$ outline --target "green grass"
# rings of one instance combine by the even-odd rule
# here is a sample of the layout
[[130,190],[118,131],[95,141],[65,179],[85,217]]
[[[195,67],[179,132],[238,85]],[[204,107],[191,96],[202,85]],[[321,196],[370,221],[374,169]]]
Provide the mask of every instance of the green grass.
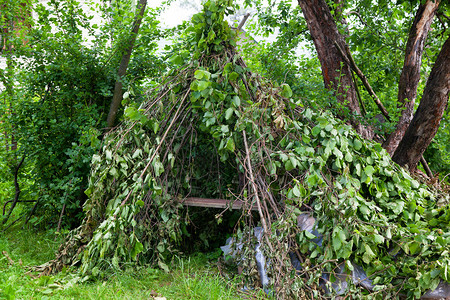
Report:
[[[72,271],[66,271],[54,276],[43,276],[39,278],[30,275],[28,266],[34,266],[44,263],[53,258],[61,239],[55,240],[55,236],[51,231],[45,232],[38,232],[31,230],[14,229],[5,233],[0,233],[0,252],[6,251],[14,262],[12,266],[4,255],[0,253],[0,299],[140,299],[152,299],[156,297],[164,297],[168,300],[173,299],[242,299],[243,295],[235,283],[228,281],[221,276],[215,262],[208,260],[207,256],[203,254],[175,259],[170,267],[171,272],[167,273],[161,270],[149,267],[130,268],[129,270],[114,274],[107,279],[81,283],[78,274]],[[259,296],[255,295],[258,299],[263,299],[264,295],[259,291]]]

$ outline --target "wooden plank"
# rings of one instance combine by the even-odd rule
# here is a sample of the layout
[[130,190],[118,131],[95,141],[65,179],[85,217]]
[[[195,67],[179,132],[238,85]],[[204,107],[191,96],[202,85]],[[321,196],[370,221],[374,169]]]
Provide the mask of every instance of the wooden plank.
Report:
[[[240,200],[235,200],[233,203],[233,200],[219,199],[203,198],[193,197],[189,197],[182,200],[181,201],[182,204],[186,206],[200,207],[215,208],[219,208],[224,209],[230,207],[230,205],[232,205],[231,209],[241,209],[244,204],[244,202]],[[256,206],[252,206],[252,210],[256,210]]]

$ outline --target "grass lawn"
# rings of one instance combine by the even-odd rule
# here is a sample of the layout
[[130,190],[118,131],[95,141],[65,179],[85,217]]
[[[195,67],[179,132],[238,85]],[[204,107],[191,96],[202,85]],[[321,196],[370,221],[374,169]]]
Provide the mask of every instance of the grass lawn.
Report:
[[[227,280],[220,275],[216,262],[209,260],[205,254],[199,254],[188,257],[176,258],[170,267],[170,273],[150,267],[133,268],[113,275],[107,279],[81,283],[75,271],[68,271],[52,276],[43,276],[39,278],[30,274],[28,266],[33,266],[42,264],[53,258],[61,239],[55,240],[55,235],[51,232],[38,232],[31,230],[11,229],[6,232],[0,233],[0,283],[0,299],[142,299],[158,299],[157,296],[168,299],[265,299],[264,293],[256,292],[249,297],[240,292],[236,284]],[[14,261],[13,265],[4,254],[5,252]]]

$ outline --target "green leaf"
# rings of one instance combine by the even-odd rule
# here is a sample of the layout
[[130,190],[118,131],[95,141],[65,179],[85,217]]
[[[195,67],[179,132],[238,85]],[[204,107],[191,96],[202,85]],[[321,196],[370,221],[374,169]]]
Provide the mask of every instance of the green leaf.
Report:
[[335,148],[333,149],[333,153],[339,160],[343,159],[343,155],[341,151],[337,148]]
[[348,269],[348,270],[353,271],[354,269],[353,265],[350,260],[346,260],[346,262],[345,262]]
[[232,72],[232,73],[228,75],[229,80],[234,81],[239,77],[239,74],[235,72]]
[[133,107],[129,106],[130,107],[126,107],[124,111],[124,116],[129,119],[132,120],[137,120],[139,119],[138,115],[138,111]]
[[169,269],[167,265],[161,261],[158,261],[158,263],[159,267],[167,273],[169,273],[170,270]]
[[342,243],[343,241],[343,244],[346,240],[346,235],[344,231],[345,230],[340,229],[339,231],[338,229],[338,236]]
[[142,151],[139,147],[133,154],[132,157],[133,159],[137,158],[137,157],[142,155]]
[[292,96],[293,94],[291,89],[289,85],[287,84],[282,84],[281,89],[282,87],[281,96],[287,98],[293,97]]
[[269,174],[271,175],[275,175],[277,170],[277,166],[276,166],[275,162],[271,161],[273,162],[269,162],[268,166]]
[[441,270],[439,269],[436,269],[432,270],[430,274],[432,279],[436,278],[441,272]]
[[195,78],[200,80],[201,79],[206,78],[204,79],[209,80],[211,76],[211,73],[205,70],[196,70],[194,74],[194,76]]
[[317,120],[323,129],[327,124],[328,126],[329,122],[327,118],[323,116],[319,116],[317,119]]
[[333,248],[335,251],[336,252],[341,249],[342,245],[342,242],[337,233],[337,229],[338,231],[337,227],[333,232],[332,239],[332,244]]
[[359,208],[360,212],[365,215],[369,215],[370,214],[370,210],[369,209],[366,205],[362,204],[361,204]]
[[375,254],[372,249],[368,244],[364,243],[364,249],[365,251],[362,258],[365,263],[368,264],[372,261],[375,256]]
[[356,175],[361,176],[361,164],[359,163],[358,162],[355,166],[356,171]]
[[310,231],[305,230],[304,232],[305,236],[309,239],[315,239],[318,237],[316,236],[312,233],[308,232]]
[[211,42],[213,41],[216,36],[215,32],[211,30],[212,31],[209,31],[207,38],[208,41]]
[[285,167],[286,171],[290,171],[294,169],[295,167],[290,159],[288,159],[285,163]]
[[312,139],[308,136],[303,134],[302,136],[302,140],[305,144],[309,144],[311,140]]
[[345,155],[345,159],[347,162],[351,162],[353,161],[353,157],[351,153],[349,152],[348,151]]
[[297,185],[295,185],[292,191],[293,191],[294,196],[296,197],[300,197],[300,191]]
[[350,242],[343,242],[342,252],[341,250],[339,257],[339,258],[348,259],[351,255],[353,252],[353,240],[348,241]]
[[136,240],[136,242],[132,250],[131,255],[133,260],[136,260],[137,255],[143,251],[143,244]]
[[313,136],[316,136],[321,132],[322,128],[318,125],[316,126],[312,129],[312,132]]
[[155,177],[159,177],[164,171],[164,165],[158,160],[160,159],[154,159],[153,163],[152,164],[154,169],[155,175]]
[[94,188],[93,186],[88,186],[90,187],[83,192],[86,194],[89,198],[92,193],[94,189]]
[[[198,91],[198,81],[196,80],[194,81],[192,81],[190,85],[190,89],[193,91]],[[192,102],[196,102],[196,100],[200,97],[200,93],[196,92],[198,93],[195,93],[191,94],[191,100]]]
[[231,138],[228,138],[226,145],[226,150],[227,148],[230,152],[234,152],[235,148],[235,146],[234,139],[230,137]]
[[389,228],[387,228],[386,233],[386,237],[389,239],[393,238],[392,237],[391,229]]
[[364,173],[369,177],[371,177],[373,174],[375,170],[374,169],[372,166],[369,165],[364,168]]
[[411,255],[413,255],[417,252],[418,252],[420,244],[417,242],[413,241],[408,244],[409,251]]
[[231,108],[231,107],[227,109],[225,113],[225,119],[228,120],[230,119],[234,111],[233,108]]
[[119,174],[116,168],[114,167],[112,167],[109,172],[113,177],[117,179],[119,178]]
[[[329,124],[328,123],[325,127],[325,130],[329,132],[331,132],[333,129],[333,125]],[[333,134],[333,132],[331,133],[334,135],[338,134],[337,133],[336,131],[336,134]]]
[[158,132],[159,128],[159,122],[155,120],[155,121],[152,122],[152,128],[154,133],[156,134]]
[[198,81],[197,85],[197,89],[198,91],[202,91],[206,89],[210,84],[210,82],[206,81]]
[[311,188],[316,186],[319,180],[318,175],[315,173],[311,174],[307,177],[307,184],[309,188]]
[[164,242],[162,242],[162,241],[158,243],[157,248],[158,252],[163,253],[165,251],[165,247]]
[[239,107],[241,103],[241,101],[239,97],[239,95],[238,97],[237,95],[233,97],[232,102],[235,107]]
[[373,236],[375,243],[380,244],[384,243],[384,239],[385,241],[384,237],[378,234],[374,234]]
[[356,139],[353,141],[354,147],[354,149],[358,151],[362,148],[362,144],[360,140]]
[[179,55],[176,54],[174,55],[168,60],[172,63],[176,65],[180,65],[183,64],[183,58]]

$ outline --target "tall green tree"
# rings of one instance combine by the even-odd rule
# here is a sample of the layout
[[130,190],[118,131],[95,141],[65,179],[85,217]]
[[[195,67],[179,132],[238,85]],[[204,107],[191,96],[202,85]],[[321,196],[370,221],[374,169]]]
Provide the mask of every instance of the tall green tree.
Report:
[[[8,171],[4,171],[0,175],[1,181],[7,181],[14,182],[14,197],[10,197],[14,200],[8,199],[11,202],[10,207],[2,223],[6,222],[15,206],[19,201],[19,197],[22,191],[19,184],[20,170],[25,158],[25,153],[21,153],[22,158],[18,158],[17,143],[17,126],[10,121],[16,114],[15,104],[19,98],[20,93],[16,90],[18,73],[17,66],[21,63],[18,59],[22,53],[23,46],[27,43],[26,33],[32,23],[31,16],[31,1],[8,1],[0,0],[0,56],[4,58],[5,68],[0,68],[0,87],[4,90],[0,92],[0,133],[0,157],[4,157],[5,166]],[[0,196],[5,196],[9,193],[0,193]]]
[[[429,0],[424,3],[418,3],[417,12],[411,28],[405,52],[405,61],[402,74],[399,80],[399,86],[398,101],[405,107],[403,111],[397,128],[385,144],[391,154],[394,153],[393,159],[400,164],[408,167],[410,171],[415,171],[418,162],[436,133],[443,115],[443,109],[433,110],[437,107],[446,106],[450,85],[448,70],[440,66],[450,64],[446,52],[445,43],[431,74],[441,74],[428,81],[428,87],[424,91],[423,98],[425,103],[430,102],[426,100],[435,97],[435,89],[440,89],[441,93],[432,107],[426,104],[419,106],[414,122],[415,126],[408,131],[408,135],[404,137],[405,132],[411,118],[416,92],[420,76],[421,59],[425,44],[432,20],[441,1],[433,1]],[[335,86],[342,85],[346,88],[347,92],[355,92],[355,86],[347,82],[352,82],[351,75],[345,68],[349,68],[345,55],[339,49],[347,49],[347,44],[343,42],[344,36],[338,31],[335,19],[331,13],[330,7],[325,0],[298,0],[301,7],[320,60],[325,83],[328,87],[330,80]],[[359,108],[359,103],[346,95],[342,100],[348,101],[349,107],[358,113],[359,109],[353,108],[352,103]],[[402,138],[406,139],[396,154],[396,146]],[[357,131],[363,136],[368,137],[367,133],[356,127]],[[432,115],[432,121],[423,119],[422,115]],[[343,93],[334,87],[335,92],[338,99]],[[418,136],[427,136],[423,139],[418,139]]]
[[[3,124],[14,129],[19,151],[27,157],[22,165],[31,170],[25,196],[39,201],[33,212],[36,218],[31,219],[37,224],[41,222],[56,226],[64,215],[63,225],[75,226],[82,217],[82,205],[86,198],[84,191],[86,187],[92,155],[99,149],[102,129],[106,127],[106,121],[117,78],[117,68],[125,51],[130,44],[130,34],[136,15],[134,1],[125,0],[110,2],[100,2],[95,11],[103,21],[99,24],[93,24],[92,18],[77,1],[69,0],[59,1],[51,0],[45,3],[29,2],[37,17],[33,24],[24,31],[26,38],[13,35],[19,42],[14,48],[13,58],[22,62],[12,66],[15,87],[12,99],[6,90],[0,97],[9,96],[11,108],[2,105],[2,110],[15,111],[6,118],[2,118]],[[128,76],[121,76],[120,81],[125,89],[130,89],[135,96],[126,100],[141,102],[144,97],[142,91],[145,77],[155,77],[165,68],[155,53],[156,41],[161,35],[155,16],[157,12],[144,6],[142,10],[138,10],[141,34],[133,37],[134,53],[128,56]],[[20,12],[23,1],[16,1],[12,7]],[[11,16],[18,16],[10,10]]]

